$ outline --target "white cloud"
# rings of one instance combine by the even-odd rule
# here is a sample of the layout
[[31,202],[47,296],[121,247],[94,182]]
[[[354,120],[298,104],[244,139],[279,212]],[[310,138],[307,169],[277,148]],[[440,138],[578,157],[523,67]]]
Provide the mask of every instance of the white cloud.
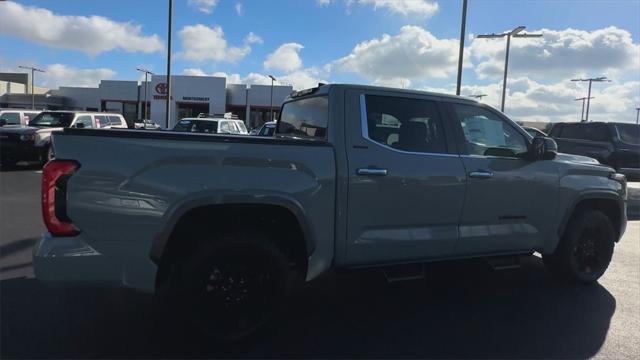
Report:
[[318,83],[328,83],[328,81],[321,78],[321,71],[314,67],[303,69],[278,77],[277,79],[279,83],[288,85],[292,86],[294,90],[298,90],[310,88],[318,86]]
[[26,6],[10,1],[2,1],[0,5],[0,32],[8,35],[50,47],[75,50],[91,55],[96,55],[103,52],[119,49],[128,52],[135,52],[152,53],[164,50],[164,44],[158,35],[142,35],[142,26],[131,22],[117,22],[101,16],[69,16],[55,14],[47,9],[31,6]]
[[243,7],[242,3],[239,2],[235,4],[234,8],[238,16],[242,16],[243,14]]
[[285,72],[292,72],[301,68],[302,66],[302,60],[299,55],[299,51],[305,47],[303,45],[296,43],[285,43],[276,49],[273,53],[269,54],[263,64],[265,69],[270,70],[277,70]]
[[209,76],[209,75],[205,73],[202,69],[198,68],[187,68],[182,71],[182,75],[193,76]]
[[178,53],[179,57],[189,60],[201,62],[210,60],[211,61],[235,63],[247,56],[251,51],[250,42],[260,42],[262,40],[251,32],[245,40],[244,46],[240,47],[229,47],[224,37],[224,32],[220,26],[209,27],[201,24],[184,26],[178,33],[182,46],[182,51]]
[[255,44],[253,43],[261,44],[263,43],[263,39],[259,36],[255,34],[252,32],[250,32],[244,39],[245,44],[249,45],[250,44]]
[[319,6],[327,6],[333,1],[331,0],[316,0],[316,4]]
[[199,11],[208,14],[212,14],[213,10],[217,5],[219,0],[189,0],[187,5],[194,7]]
[[[357,3],[364,5],[373,6],[374,10],[385,9],[392,13],[400,14],[406,16],[410,16],[429,17],[435,14],[438,10],[438,3],[430,0],[357,0]],[[347,4],[350,5],[356,0],[347,0]]]
[[339,71],[355,73],[380,84],[399,84],[403,81],[419,79],[446,78],[455,74],[457,70],[458,52],[458,41],[454,39],[438,39],[429,32],[418,26],[403,26],[398,35],[393,36],[385,34],[380,38],[367,41],[357,44],[350,54],[334,62],[331,67]]
[[54,89],[63,86],[93,87],[97,87],[101,80],[112,79],[117,74],[114,70],[106,68],[88,69],[80,69],[57,63],[49,65],[44,68],[46,72],[38,75],[40,85],[46,87]]
[[[225,77],[227,80],[227,84],[269,85],[271,85],[271,79],[266,75],[252,72],[244,77],[236,73],[216,72],[209,74],[199,68],[187,68],[182,71],[182,75],[199,76],[210,76]],[[317,86],[319,82],[327,83],[327,81],[320,79],[320,71],[314,67],[297,71],[278,77],[275,83],[277,85],[289,85],[298,90]]]
[[[586,88],[566,79],[546,84],[540,83],[527,77],[519,77],[508,80],[505,113],[512,119],[518,121],[561,122],[571,122],[580,120],[582,108],[582,102],[573,100],[586,95]],[[635,120],[635,108],[640,101],[640,81],[629,81],[618,83],[601,83],[593,86],[592,95],[596,98],[591,101],[589,120],[594,121],[615,121],[630,122]],[[462,96],[486,94],[480,101],[499,109],[501,100],[502,81],[485,85],[463,85],[461,91]],[[421,90],[453,94],[456,86],[452,84],[443,88],[426,87]]]
[[[543,33],[544,38],[532,38],[512,39],[510,53],[509,70],[510,74],[519,75],[535,75],[539,77],[555,78],[572,76],[594,72],[613,76],[621,71],[628,70],[636,72],[640,70],[640,44],[634,43],[631,35],[628,31],[614,27],[609,27],[592,31],[588,31],[572,29],[558,30],[543,29],[535,32]],[[478,63],[475,70],[479,78],[495,78],[502,75],[504,67],[505,40],[474,39],[468,49],[474,61]]]

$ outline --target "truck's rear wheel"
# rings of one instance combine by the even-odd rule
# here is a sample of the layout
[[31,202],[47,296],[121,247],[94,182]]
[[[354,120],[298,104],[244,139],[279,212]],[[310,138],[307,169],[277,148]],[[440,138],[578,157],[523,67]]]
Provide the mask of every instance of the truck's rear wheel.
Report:
[[252,334],[266,323],[278,310],[291,290],[292,276],[287,259],[278,248],[263,235],[257,232],[242,232],[224,234],[218,241],[205,243],[190,256],[176,272],[170,291],[179,299],[181,309],[186,310],[186,314],[193,324],[209,336],[221,341],[235,341]]
[[545,266],[553,275],[566,282],[575,283],[592,283],[599,279],[606,271],[613,255],[615,233],[610,219],[603,212],[593,209],[585,209],[580,211],[571,218],[554,254],[547,254],[543,256]]

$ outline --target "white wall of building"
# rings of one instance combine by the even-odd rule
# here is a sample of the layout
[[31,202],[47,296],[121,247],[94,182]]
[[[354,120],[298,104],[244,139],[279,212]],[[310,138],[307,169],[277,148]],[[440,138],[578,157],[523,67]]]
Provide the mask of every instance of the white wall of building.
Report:
[[[171,91],[172,96],[170,120],[168,127],[175,125],[178,113],[178,106],[180,103],[187,104],[208,104],[209,108],[209,113],[224,113],[226,110],[226,78],[220,77],[188,76],[172,76]],[[165,119],[166,93],[162,93],[166,87],[166,76],[157,75],[153,75],[149,88],[149,97],[151,105],[151,119],[157,122],[164,127],[165,125]]]

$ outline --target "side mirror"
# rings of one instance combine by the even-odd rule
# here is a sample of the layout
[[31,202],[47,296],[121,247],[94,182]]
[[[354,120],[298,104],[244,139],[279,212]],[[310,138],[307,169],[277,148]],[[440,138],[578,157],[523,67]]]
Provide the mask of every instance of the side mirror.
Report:
[[4,127],[3,126],[7,125],[7,121],[4,119],[0,119],[0,127]]
[[546,137],[535,137],[532,141],[530,147],[529,153],[532,160],[551,160],[555,158],[558,152],[557,143],[552,138]]
[[74,126],[77,128],[81,128],[80,129],[85,127],[84,123],[78,123]]

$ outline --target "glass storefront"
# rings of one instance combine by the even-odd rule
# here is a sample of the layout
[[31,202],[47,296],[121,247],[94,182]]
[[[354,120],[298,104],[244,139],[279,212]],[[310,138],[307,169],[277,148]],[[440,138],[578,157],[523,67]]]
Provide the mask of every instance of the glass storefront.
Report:
[[192,117],[196,117],[200,114],[209,114],[209,103],[190,103],[176,102],[177,114],[177,119],[178,121],[184,118]]

